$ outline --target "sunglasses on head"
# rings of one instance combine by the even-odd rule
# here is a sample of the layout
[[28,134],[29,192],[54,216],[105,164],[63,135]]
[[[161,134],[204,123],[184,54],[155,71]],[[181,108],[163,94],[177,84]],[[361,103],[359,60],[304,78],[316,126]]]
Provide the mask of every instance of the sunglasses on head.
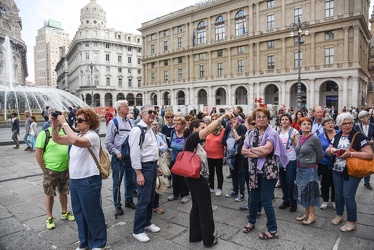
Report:
[[155,115],[158,113],[154,110],[148,110],[148,114],[151,115],[153,113]]
[[81,118],[77,118],[76,122],[79,123],[80,123],[87,121]]

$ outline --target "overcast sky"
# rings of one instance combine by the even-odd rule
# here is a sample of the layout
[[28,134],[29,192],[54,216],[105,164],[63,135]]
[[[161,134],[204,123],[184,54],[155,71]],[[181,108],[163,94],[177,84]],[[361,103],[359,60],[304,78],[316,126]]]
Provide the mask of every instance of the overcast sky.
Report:
[[[51,19],[61,22],[62,28],[69,33],[71,39],[73,38],[80,24],[80,10],[91,0],[15,0],[21,16],[23,25],[22,38],[26,43],[27,47],[27,55],[28,71],[29,75],[27,80],[34,82],[34,55],[33,48],[35,45],[35,38],[38,29],[43,28],[45,20]],[[114,28],[114,29],[127,32],[138,33],[137,28],[140,28],[142,23],[184,8],[205,0],[136,0],[132,1],[124,0],[96,0],[97,3],[102,6],[106,14],[107,28]],[[372,13],[374,1],[371,1],[370,14]]]
[[[72,40],[80,24],[80,10],[91,0],[15,0],[21,17],[23,26],[22,33],[22,38],[25,42],[27,46],[27,57],[28,71],[29,75],[27,80],[34,82],[34,53],[33,48],[35,45],[35,38],[37,34],[37,30],[44,26],[44,21],[50,19],[61,22],[62,29],[68,33]],[[102,7],[106,13],[106,27],[122,31],[141,34],[136,30],[140,28],[142,23],[184,8],[201,1],[199,0],[136,0],[132,1],[124,0],[95,0]]]

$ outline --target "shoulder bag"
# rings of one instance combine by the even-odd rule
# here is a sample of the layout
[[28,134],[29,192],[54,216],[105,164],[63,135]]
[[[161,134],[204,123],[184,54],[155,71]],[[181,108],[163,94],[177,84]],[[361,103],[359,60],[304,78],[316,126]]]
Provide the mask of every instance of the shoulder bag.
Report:
[[102,179],[106,179],[109,177],[110,173],[111,165],[109,155],[107,151],[103,149],[103,148],[100,142],[100,150],[99,154],[100,162],[98,160],[90,147],[86,148],[88,149],[96,164],[98,169],[99,169]]
[[[346,158],[346,166],[348,170],[348,174],[351,176],[356,177],[363,177],[368,176],[374,173],[374,157],[371,159],[362,159],[354,157],[350,157]],[[352,146],[356,137],[356,136],[359,132],[358,131],[353,137],[349,151],[352,152],[358,152],[352,148]]]
[[178,153],[174,164],[172,168],[171,167],[171,172],[174,174],[186,177],[198,179],[199,177],[200,179],[201,161],[199,155],[195,152],[186,151],[184,145],[184,150]]

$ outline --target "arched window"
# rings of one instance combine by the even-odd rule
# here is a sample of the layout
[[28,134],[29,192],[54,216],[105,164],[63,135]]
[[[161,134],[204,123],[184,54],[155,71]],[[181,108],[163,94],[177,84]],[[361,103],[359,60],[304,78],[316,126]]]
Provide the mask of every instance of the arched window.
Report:
[[238,36],[246,34],[246,23],[245,14],[243,10],[239,10],[236,14],[235,19],[235,35]]
[[220,16],[216,19],[215,26],[215,40],[220,40],[225,38],[225,29],[224,18],[221,16]]
[[197,27],[197,44],[205,44],[206,42],[206,28],[205,23],[204,21],[200,21]]

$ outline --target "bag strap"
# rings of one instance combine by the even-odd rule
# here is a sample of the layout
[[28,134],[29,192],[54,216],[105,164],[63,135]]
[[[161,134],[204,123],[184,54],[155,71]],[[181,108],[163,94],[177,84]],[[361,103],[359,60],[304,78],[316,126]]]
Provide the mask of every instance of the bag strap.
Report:
[[[100,165],[97,158],[96,157],[93,152],[91,148],[89,147],[87,148],[95,162],[97,166],[97,167],[99,170],[100,172],[100,166],[99,168]],[[100,148],[101,146],[101,141],[100,143]]]
[[355,138],[357,137],[355,136],[361,132],[356,132],[353,137],[351,143],[349,150],[350,151],[352,151]]

